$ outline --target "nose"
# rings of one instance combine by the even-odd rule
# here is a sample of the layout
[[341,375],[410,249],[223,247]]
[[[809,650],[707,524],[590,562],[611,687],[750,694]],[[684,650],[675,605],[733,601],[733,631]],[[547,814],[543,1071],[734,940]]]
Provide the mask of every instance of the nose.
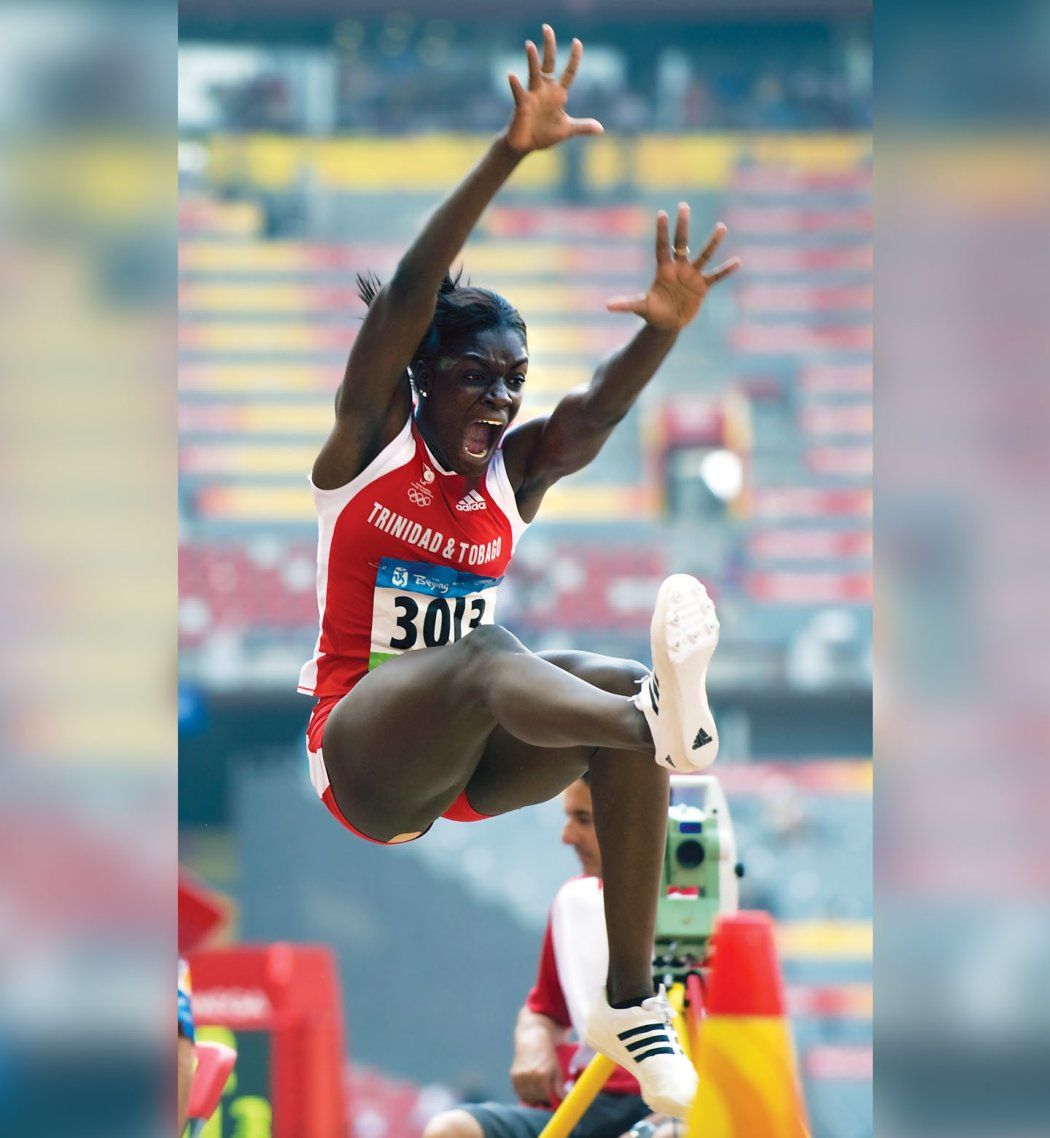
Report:
[[573,822],[570,820],[565,823],[561,836],[561,843],[575,847],[576,842],[573,830]]
[[497,380],[487,389],[485,398],[487,402],[496,408],[503,409],[511,405],[513,401],[511,396],[502,378]]

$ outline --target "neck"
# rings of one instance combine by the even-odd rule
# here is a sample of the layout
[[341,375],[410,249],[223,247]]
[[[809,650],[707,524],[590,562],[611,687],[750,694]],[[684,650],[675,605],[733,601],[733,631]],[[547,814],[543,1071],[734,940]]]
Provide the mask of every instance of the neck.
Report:
[[442,468],[447,471],[455,471],[453,466],[434,437],[429,425],[420,410],[416,410],[415,421],[418,429],[432,455]]

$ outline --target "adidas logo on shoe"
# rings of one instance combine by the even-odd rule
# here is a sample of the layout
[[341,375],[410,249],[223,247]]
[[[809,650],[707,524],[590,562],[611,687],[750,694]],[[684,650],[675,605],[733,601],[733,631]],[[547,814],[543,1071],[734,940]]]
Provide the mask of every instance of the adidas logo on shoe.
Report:
[[459,511],[477,511],[487,509],[487,504],[484,498],[477,491],[472,489],[456,504],[455,508]]

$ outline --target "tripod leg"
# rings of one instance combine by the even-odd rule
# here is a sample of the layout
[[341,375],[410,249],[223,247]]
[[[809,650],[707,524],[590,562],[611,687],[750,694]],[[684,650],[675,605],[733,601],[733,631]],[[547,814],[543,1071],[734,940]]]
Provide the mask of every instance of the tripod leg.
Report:
[[557,1109],[538,1138],[566,1138],[605,1085],[616,1066],[612,1060],[601,1054],[596,1054],[579,1077],[572,1089]]
[[687,1012],[687,1023],[686,1028],[690,1043],[690,1052],[695,1067],[699,1059],[700,1034],[704,1004],[703,984],[700,976],[693,971],[686,978]]
[[681,983],[675,983],[668,993],[668,1000],[675,1013],[674,1026],[678,1040],[686,1056],[693,1061],[693,1054],[690,1035],[684,1014],[686,990]]

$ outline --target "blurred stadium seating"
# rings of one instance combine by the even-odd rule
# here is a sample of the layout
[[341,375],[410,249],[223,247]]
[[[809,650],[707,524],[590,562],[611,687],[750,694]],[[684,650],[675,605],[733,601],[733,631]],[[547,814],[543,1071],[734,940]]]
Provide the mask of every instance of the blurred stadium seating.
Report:
[[[639,289],[650,275],[653,215],[688,199],[697,232],[722,217],[745,270],[710,302],[593,467],[551,492],[540,520],[524,538],[504,589],[499,616],[533,648],[571,645],[646,659],[652,596],[667,571],[700,574],[718,599],[724,636],[710,677],[724,742],[720,766],[748,867],[743,901],[777,916],[815,1138],[871,1136],[871,910],[872,289],[870,112],[863,70],[870,48],[865,22],[836,17],[831,4],[827,21],[644,28],[644,19],[587,36],[588,58],[612,86],[581,90],[578,112],[606,119],[607,136],[530,161],[486,215],[462,257],[468,276],[516,302],[528,322],[531,361],[524,415],[543,413],[629,333],[631,320],[605,314],[605,297]],[[314,523],[306,476],[330,422],[332,398],[363,310],[353,287],[357,270],[387,274],[428,210],[470,163],[503,113],[495,80],[468,94],[455,79],[464,57],[523,39],[511,21],[472,33],[392,16],[342,20],[329,28],[336,64],[315,44],[278,44],[263,23],[248,26],[259,42],[234,49],[201,4],[185,4],[187,110],[180,139],[180,673],[184,690],[182,790],[184,860],[235,891],[246,936],[329,940],[342,960],[361,1135],[410,1138],[442,1103],[418,1090],[426,1082],[504,1094],[509,1025],[531,968],[548,899],[572,863],[557,850],[558,804],[470,828],[445,825],[403,851],[346,850],[343,834],[314,831],[298,733],[307,714],[294,680],[316,637]],[[421,919],[490,930],[498,962],[470,955],[471,974],[492,999],[493,1037],[474,1035],[478,1055],[450,1055],[420,1016],[419,1039],[401,1049],[390,1034],[354,1032],[392,1014],[378,1005],[374,974],[385,958],[408,968],[395,912],[382,912],[381,896],[396,896]],[[455,1004],[440,1005],[450,1038],[469,1038]],[[508,962],[523,972],[518,989],[498,990]],[[332,880],[316,880],[310,865],[339,865]],[[227,80],[210,76],[225,51]]]
[[[801,684],[866,684],[870,640],[865,613],[871,596],[871,329],[870,152],[862,138],[649,139],[678,158],[698,148],[703,188],[684,177],[677,192],[693,199],[698,220],[724,215],[747,268],[737,292],[713,299],[700,328],[692,328],[645,398],[594,466],[551,494],[540,530],[523,543],[522,559],[559,566],[546,586],[518,572],[505,618],[527,630],[615,630],[620,650],[644,653],[648,587],[669,567],[699,572],[733,607],[732,678],[768,686],[801,669]],[[331,397],[362,310],[351,283],[358,268],[389,271],[426,202],[397,190],[394,178],[388,195],[334,196],[342,241],[265,240],[259,208],[189,194],[182,207],[180,459],[182,477],[184,666],[192,675],[210,631],[288,646],[289,666],[309,648],[314,620],[303,553],[314,525],[304,477],[330,422]],[[537,200],[493,207],[463,257],[469,275],[510,295],[527,316],[533,358],[525,413],[543,413],[625,336],[625,322],[603,313],[603,298],[638,286],[648,271],[651,218],[662,199],[639,166],[635,194],[652,201],[583,207]],[[705,455],[720,448],[737,454],[746,472],[742,492],[726,507],[712,494],[699,471]],[[714,189],[702,151],[717,150],[725,183]],[[390,242],[372,242],[382,213]],[[814,620],[826,610],[836,613],[829,631]],[[366,143],[354,142],[362,164],[371,167]],[[286,168],[290,183],[303,173],[294,162]]]

